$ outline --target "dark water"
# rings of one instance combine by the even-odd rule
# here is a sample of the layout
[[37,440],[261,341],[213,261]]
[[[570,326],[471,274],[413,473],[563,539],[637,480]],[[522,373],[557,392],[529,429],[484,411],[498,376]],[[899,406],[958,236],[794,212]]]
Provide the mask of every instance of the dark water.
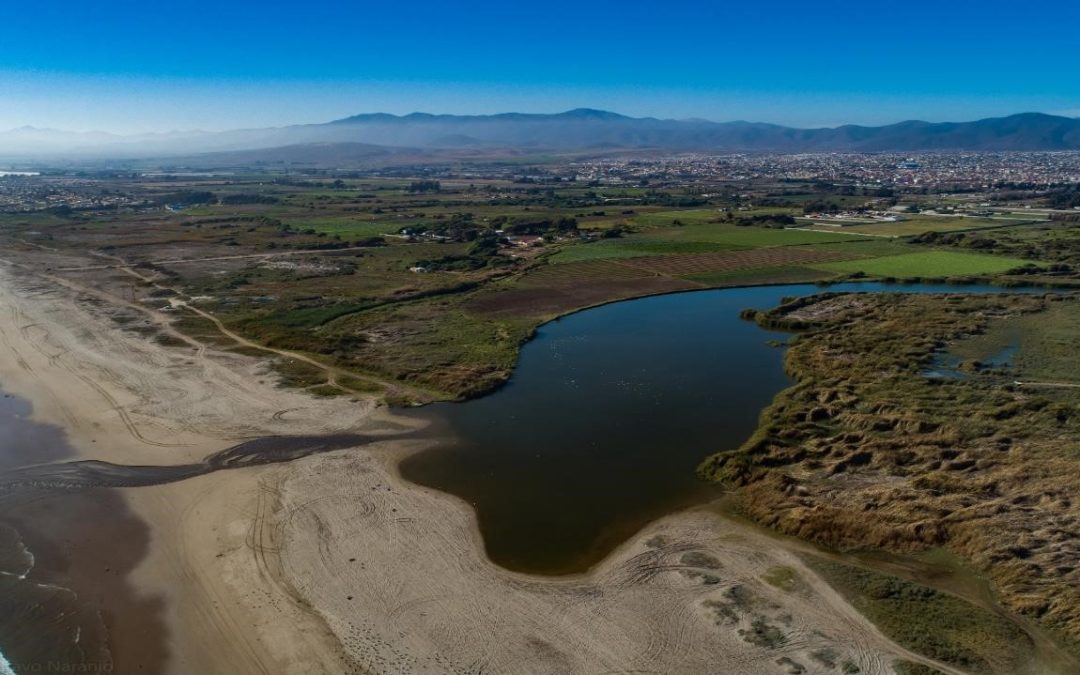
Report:
[[[625,301],[571,315],[541,327],[535,339],[525,346],[510,384],[490,396],[461,404],[438,404],[418,413],[435,421],[452,441],[403,461],[401,469],[406,479],[460,496],[475,507],[488,554],[496,563],[515,570],[552,574],[581,572],[653,518],[714,496],[716,488],[696,479],[695,468],[709,454],[741,445],[755,430],[760,413],[790,381],[782,369],[783,349],[768,343],[790,338],[788,334],[767,331],[738,317],[741,308],[773,308],[786,296],[806,295],[823,290],[813,284],[700,291]],[[1003,292],[999,287],[863,284],[832,285],[830,291],[949,293]]]
[[26,401],[0,393],[0,675],[53,672],[161,672],[168,657],[161,599],[141,596],[127,584],[127,576],[148,553],[150,541],[147,526],[133,515],[116,488],[135,488],[183,480],[215,471],[290,461],[313,454],[365,445],[372,437],[346,434],[315,437],[271,437],[247,441],[211,455],[199,463],[170,466],[127,466],[97,461],[64,461],[75,454],[61,428],[31,421],[32,408]]
[[981,360],[982,365],[989,368],[1009,368],[1013,366],[1014,359],[1019,347],[1018,345],[1007,345],[996,353],[987,358]]
[[[178,482],[217,471],[293,461],[310,455],[363,446],[378,439],[370,436],[354,434],[337,434],[321,436],[273,436],[246,441],[209,456],[199,463],[176,465],[121,465],[103,461],[89,460],[33,465],[0,472],[0,494],[21,488],[49,489],[136,488]],[[394,438],[402,438],[408,435],[399,435]]]
[[[95,516],[95,509],[87,507],[86,501],[44,500],[32,491],[0,491],[0,663],[0,673],[51,672],[76,672],[74,668],[110,669],[114,665],[108,646],[106,621],[100,604],[82,598],[72,582],[79,574],[71,574],[73,560],[67,553],[75,548],[70,542],[82,536],[80,520]],[[0,393],[0,473],[25,464],[55,461],[71,455],[63,430],[30,421],[31,407],[26,401]],[[115,512],[123,523],[124,506],[120,504]]]
[[[524,351],[512,383],[495,394],[466,404],[435,406],[420,413],[443,425],[455,441],[412,458],[401,466],[407,478],[460,495],[476,506],[488,551],[494,560],[510,568],[559,574],[584,569],[656,516],[709,499],[716,489],[695,479],[694,468],[707,454],[742,443],[754,430],[759,413],[788,381],[781,368],[782,349],[766,344],[788,335],[768,332],[737,318],[742,307],[773,307],[784,296],[816,292],[812,285],[695,292],[629,301],[587,311],[544,326]],[[125,579],[149,551],[149,529],[130,512],[117,490],[185,479],[212,471],[286,461],[316,453],[361,445],[373,439],[357,436],[260,439],[239,444],[196,464],[171,467],[121,466],[99,462],[64,462],[74,454],[61,428],[31,422],[29,403],[0,393],[0,655],[0,674],[10,662],[16,672],[160,672],[168,657],[162,600],[136,594]],[[997,288],[859,285],[835,286],[831,290],[930,292],[1000,292]]]
[[[941,379],[965,379],[971,376],[971,372],[964,371],[963,366],[967,359],[945,351],[936,355],[931,366],[925,373],[926,377]],[[987,357],[978,360],[980,369],[1005,369],[1012,368],[1019,346],[1012,344],[1003,347],[995,353]]]

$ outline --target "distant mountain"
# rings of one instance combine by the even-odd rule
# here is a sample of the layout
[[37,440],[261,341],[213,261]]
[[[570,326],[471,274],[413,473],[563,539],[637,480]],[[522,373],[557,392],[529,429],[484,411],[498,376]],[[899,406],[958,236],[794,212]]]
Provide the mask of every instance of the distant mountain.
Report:
[[271,166],[280,164],[318,166],[355,165],[374,163],[382,163],[398,155],[407,155],[409,151],[362,143],[340,142],[342,143],[312,143],[247,150],[232,150],[197,154],[189,157],[182,156],[169,159],[173,162],[216,165],[225,166]]
[[[401,155],[403,147],[418,151],[479,150],[577,152],[629,150],[650,150],[674,152],[908,152],[933,150],[1016,151],[1080,150],[1080,119],[1033,113],[958,123],[910,121],[879,127],[848,125],[832,128],[801,129],[763,123],[633,118],[602,110],[578,109],[556,114],[513,113],[467,116],[416,113],[400,116],[381,113],[358,115],[322,124],[215,132],[182,132],[128,137],[105,134],[81,134],[26,128],[0,133],[0,155],[132,158],[190,156],[196,153],[225,153],[287,147],[283,155],[318,159],[310,153],[331,152],[330,144],[358,144],[383,147],[390,155]],[[361,147],[354,145],[345,153],[354,157]],[[360,153],[368,158],[375,154],[369,147]],[[263,156],[262,161],[274,161],[270,155]],[[311,151],[299,150],[307,144]]]

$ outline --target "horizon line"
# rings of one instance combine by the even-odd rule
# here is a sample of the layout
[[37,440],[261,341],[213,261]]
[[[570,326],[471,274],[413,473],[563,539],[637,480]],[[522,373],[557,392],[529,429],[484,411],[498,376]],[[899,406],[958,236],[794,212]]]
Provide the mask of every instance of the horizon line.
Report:
[[524,112],[511,110],[495,113],[435,113],[418,110],[407,113],[392,113],[380,111],[363,112],[318,122],[301,122],[282,125],[254,126],[239,126],[213,130],[198,128],[176,128],[165,130],[134,132],[120,132],[91,129],[82,131],[53,127],[42,127],[26,124],[0,130],[0,134],[22,131],[55,132],[82,135],[104,135],[118,137],[134,137],[191,133],[214,134],[247,130],[274,129],[342,123],[356,118],[371,117],[384,117],[402,120],[412,117],[457,118],[491,118],[515,115],[534,117],[556,117],[576,113],[596,113],[631,120],[653,120],[663,122],[694,122],[714,124],[756,124],[802,130],[835,129],[846,127],[878,128],[910,123],[939,124],[960,124],[1033,115],[1074,120],[1080,120],[1080,110],[1049,112],[1030,110],[1002,115],[980,117],[966,120],[947,120],[936,122],[919,118],[908,118],[882,124],[861,124],[851,122],[806,126],[757,121],[742,118],[719,121],[698,116],[682,117],[632,116],[600,108],[576,107],[555,112]]

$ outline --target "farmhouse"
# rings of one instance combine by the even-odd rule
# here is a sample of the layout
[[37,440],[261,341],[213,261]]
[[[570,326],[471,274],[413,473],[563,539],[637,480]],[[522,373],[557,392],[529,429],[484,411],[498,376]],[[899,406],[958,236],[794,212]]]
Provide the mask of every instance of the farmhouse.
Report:
[[525,248],[535,246],[539,246],[543,244],[543,238],[538,235],[513,235],[506,238],[510,244]]

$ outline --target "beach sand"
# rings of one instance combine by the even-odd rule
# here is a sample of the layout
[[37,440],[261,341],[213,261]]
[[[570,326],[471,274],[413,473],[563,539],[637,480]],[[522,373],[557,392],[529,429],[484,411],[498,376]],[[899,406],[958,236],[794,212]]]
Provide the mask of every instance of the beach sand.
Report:
[[[245,439],[281,434],[317,434],[380,427],[373,403],[338,399],[326,400],[274,387],[258,360],[217,351],[165,348],[111,322],[102,296],[83,296],[55,283],[0,264],[0,387],[33,403],[33,420],[63,427],[77,458],[133,465],[190,464]],[[118,520],[136,517],[144,542],[91,520],[78,530],[91,540],[81,547],[71,543],[55,557],[79,555],[83,578],[75,590],[100,589],[118,672],[286,672],[284,655],[295,655],[330,672],[339,648],[316,613],[289,602],[271,606],[281,592],[277,581],[253,566],[236,560],[252,561],[248,536],[262,480],[281,468],[269,466],[221,472],[174,484],[128,490],[113,490],[94,498],[116,502]],[[129,568],[100,561],[126,559],[133,548],[138,553]],[[118,571],[126,592],[106,593]],[[60,515],[103,517],[75,509]],[[140,597],[140,609],[118,599]],[[19,523],[33,531],[29,517]]]
[[[848,661],[865,673],[886,673],[897,657],[928,663],[891,643],[809,570],[787,546],[705,509],[670,516],[648,526],[587,574],[569,578],[537,578],[508,572],[487,561],[472,509],[452,496],[406,483],[397,475],[396,462],[430,441],[394,437],[418,422],[395,417],[370,401],[320,398],[278,388],[260,360],[203,346],[165,347],[109,321],[111,297],[0,262],[0,387],[33,402],[34,420],[63,427],[77,458],[146,465],[191,464],[243,440],[265,436],[357,432],[386,438],[371,445],[278,464],[217,472],[166,485],[106,491],[143,530],[144,542],[125,541],[125,532],[91,526],[84,548],[70,550],[88,570],[73,587],[99,589],[118,672],[223,673],[604,673],[608,672],[751,673],[832,672]],[[761,578],[779,568],[792,583],[779,589]],[[125,551],[139,554],[126,565],[110,566],[106,560]]]

